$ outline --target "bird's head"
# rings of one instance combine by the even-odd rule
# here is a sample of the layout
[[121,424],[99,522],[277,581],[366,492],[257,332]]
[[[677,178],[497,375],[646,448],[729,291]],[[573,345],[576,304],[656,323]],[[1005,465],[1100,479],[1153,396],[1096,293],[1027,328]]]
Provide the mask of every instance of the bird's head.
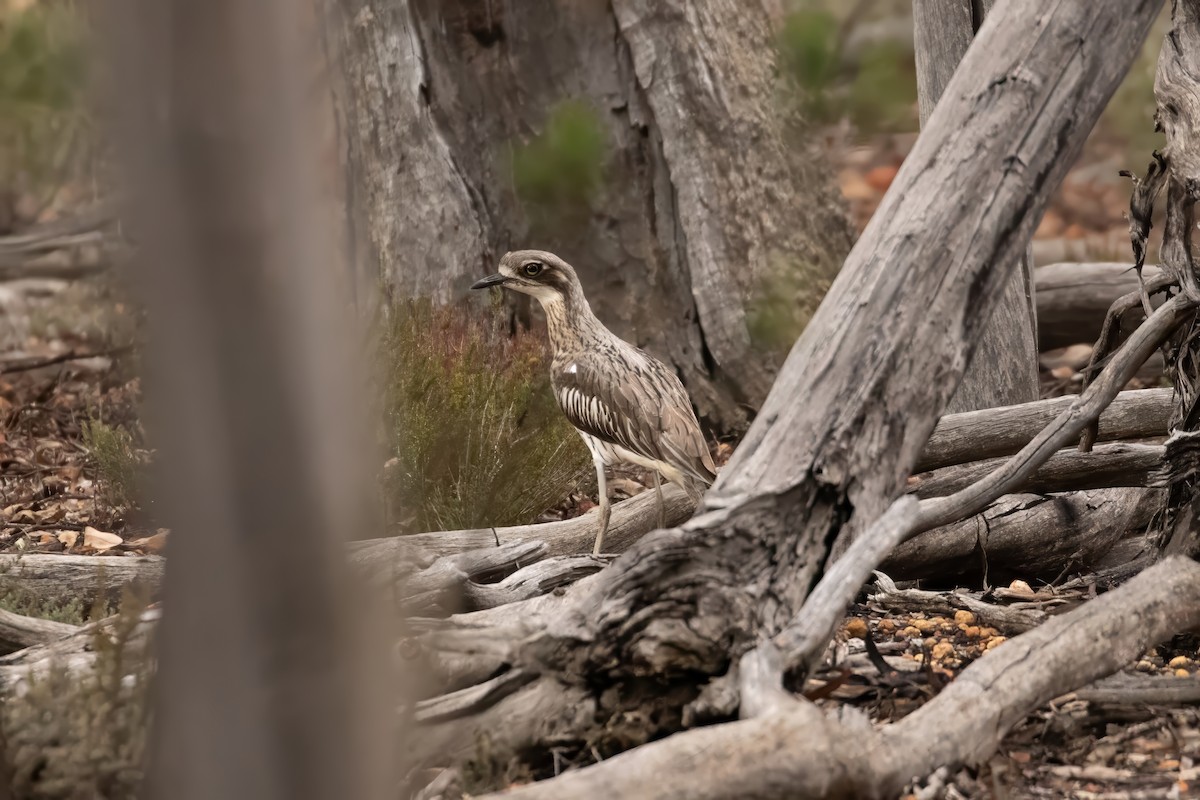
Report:
[[536,297],[544,306],[559,300],[571,300],[577,295],[582,298],[582,291],[579,280],[573,268],[563,260],[548,251],[522,250],[506,253],[500,262],[498,272],[477,282],[469,288],[476,290],[494,286],[499,286]]

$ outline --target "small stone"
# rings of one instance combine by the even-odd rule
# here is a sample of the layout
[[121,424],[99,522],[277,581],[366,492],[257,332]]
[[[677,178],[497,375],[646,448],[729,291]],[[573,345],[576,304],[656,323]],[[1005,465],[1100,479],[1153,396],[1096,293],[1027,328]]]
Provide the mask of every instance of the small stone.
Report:
[[894,621],[890,619],[882,619],[877,624],[876,628],[879,633],[891,633],[895,631],[896,625]]
[[978,626],[970,625],[964,625],[960,628],[968,638],[976,639],[981,637],[981,630]]
[[922,633],[926,633],[930,632],[936,627],[936,623],[931,620],[922,619],[912,620],[912,626]]
[[979,636],[983,638],[989,638],[996,637],[1000,635],[998,630],[991,627],[981,627],[980,629]]
[[1178,669],[1185,668],[1191,664],[1191,660],[1185,656],[1180,655],[1173,658],[1168,662],[1168,666],[1173,669]]
[[940,641],[932,647],[931,654],[933,659],[939,661],[943,660],[954,654],[954,648],[951,643],[944,641]]
[[1019,592],[1032,594],[1033,590],[1028,583],[1020,579],[1016,579],[1010,583],[1009,590],[1016,592]]
[[974,625],[976,618],[974,613],[964,610],[957,610],[954,615],[954,621],[962,625]]
[[1186,669],[1177,669],[1173,672],[1175,676],[1184,678],[1189,677],[1191,673]]
[[899,632],[899,636],[902,638],[918,638],[921,636],[921,632],[917,627],[909,626]]
[[1154,672],[1156,669],[1154,664],[1146,660],[1140,660],[1135,665],[1136,670],[1144,672]]
[[868,627],[865,621],[860,618],[851,618],[844,624],[844,629],[849,637],[856,638],[865,639],[868,632]]
[[995,636],[988,640],[985,649],[989,651],[997,647],[1006,641],[1006,637],[1000,636]]

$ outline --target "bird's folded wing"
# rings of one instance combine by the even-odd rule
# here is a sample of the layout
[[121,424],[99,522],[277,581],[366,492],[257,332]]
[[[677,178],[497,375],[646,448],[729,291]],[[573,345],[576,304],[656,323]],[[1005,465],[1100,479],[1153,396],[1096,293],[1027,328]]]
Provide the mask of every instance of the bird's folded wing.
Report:
[[554,384],[558,402],[570,422],[584,432],[647,458],[672,464],[691,476],[708,484],[715,474],[704,440],[690,408],[690,401],[676,377],[659,364],[651,362],[624,363],[619,371],[602,371],[585,360],[572,364],[573,369],[555,374]]

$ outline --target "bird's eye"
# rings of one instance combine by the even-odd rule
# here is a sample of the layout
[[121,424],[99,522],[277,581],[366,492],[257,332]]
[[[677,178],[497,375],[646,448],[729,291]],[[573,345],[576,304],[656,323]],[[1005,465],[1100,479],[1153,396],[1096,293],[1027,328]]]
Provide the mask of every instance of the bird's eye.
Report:
[[532,278],[537,276],[544,270],[544,265],[539,262],[528,262],[523,267],[523,273],[528,277]]

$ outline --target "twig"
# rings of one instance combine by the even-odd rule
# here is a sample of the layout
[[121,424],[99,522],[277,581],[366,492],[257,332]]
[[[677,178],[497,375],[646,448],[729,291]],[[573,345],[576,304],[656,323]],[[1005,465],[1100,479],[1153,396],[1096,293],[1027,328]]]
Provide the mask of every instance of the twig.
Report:
[[0,374],[10,374],[29,371],[66,362],[101,357],[109,357],[124,354],[133,350],[135,345],[125,345],[92,352],[79,352],[73,349],[65,353],[54,356],[23,359],[17,359],[3,364],[0,368]]

